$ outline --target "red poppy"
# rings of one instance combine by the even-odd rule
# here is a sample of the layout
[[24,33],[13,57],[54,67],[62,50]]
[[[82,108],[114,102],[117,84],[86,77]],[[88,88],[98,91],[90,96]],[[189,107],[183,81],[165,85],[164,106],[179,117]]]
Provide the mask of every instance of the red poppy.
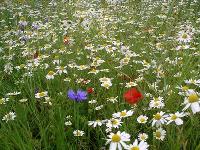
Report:
[[141,94],[136,88],[132,88],[130,89],[123,94],[125,95],[123,95],[126,102],[128,102],[130,104],[135,104],[143,98],[142,92]]
[[87,87],[87,92],[90,94],[94,92],[94,88],[90,87],[88,89]]

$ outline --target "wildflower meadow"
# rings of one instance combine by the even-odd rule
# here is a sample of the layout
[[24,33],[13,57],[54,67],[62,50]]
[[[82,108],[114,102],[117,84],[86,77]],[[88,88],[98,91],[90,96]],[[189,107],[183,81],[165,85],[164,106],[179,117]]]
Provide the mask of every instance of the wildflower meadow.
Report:
[[0,0],[0,7],[0,122],[0,150],[200,150],[200,0],[195,0]]

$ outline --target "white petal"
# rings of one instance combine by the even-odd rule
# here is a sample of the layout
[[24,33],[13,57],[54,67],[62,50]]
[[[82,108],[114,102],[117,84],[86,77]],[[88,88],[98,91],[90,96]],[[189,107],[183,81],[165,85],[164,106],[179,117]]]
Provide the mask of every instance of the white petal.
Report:
[[118,149],[121,150],[122,150],[122,147],[120,143],[118,143]]
[[179,118],[178,117],[175,121],[176,124],[178,125],[182,125],[183,124],[183,120]]
[[199,106],[198,102],[193,103],[191,104],[191,108],[193,113],[194,114],[198,112],[200,112],[200,104]]
[[127,148],[127,144],[122,141],[120,142],[123,147],[126,148]]
[[116,150],[117,148],[117,143],[115,142],[111,142],[109,149],[110,150]]
[[183,109],[183,111],[184,111],[189,108],[191,104],[189,103],[187,104],[186,105]]

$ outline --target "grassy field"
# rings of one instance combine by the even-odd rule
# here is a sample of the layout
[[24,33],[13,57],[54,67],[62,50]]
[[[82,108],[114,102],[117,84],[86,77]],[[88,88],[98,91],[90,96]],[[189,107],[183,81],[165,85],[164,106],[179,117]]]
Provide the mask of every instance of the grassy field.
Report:
[[200,1],[196,0],[96,0],[40,0],[5,0],[0,2],[0,14],[1,18],[0,27],[0,150],[115,150],[119,149],[140,150],[200,150],[200,13]]

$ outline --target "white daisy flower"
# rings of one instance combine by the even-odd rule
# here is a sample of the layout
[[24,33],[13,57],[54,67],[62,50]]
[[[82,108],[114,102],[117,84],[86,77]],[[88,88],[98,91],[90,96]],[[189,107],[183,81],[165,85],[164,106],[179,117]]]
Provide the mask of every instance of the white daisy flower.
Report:
[[118,96],[117,97],[113,97],[107,98],[107,101],[110,102],[114,103],[118,101],[117,100]]
[[119,128],[120,125],[121,127],[121,122],[122,124],[121,119],[111,118],[113,119],[108,120],[108,122],[106,124],[107,127],[110,128]]
[[149,106],[151,108],[163,108],[165,105],[163,101],[163,97],[159,97],[161,96],[155,98],[154,96],[153,100],[150,101]]
[[105,89],[109,89],[112,85],[112,83],[107,81],[108,82],[102,82],[101,86],[107,88]]
[[68,126],[72,125],[72,122],[71,121],[67,121],[64,123],[67,127]]
[[125,149],[130,150],[148,150],[149,144],[148,146],[147,142],[141,141],[140,142],[136,139],[133,143],[134,144],[131,144]]
[[180,31],[178,34],[178,39],[176,39],[180,42],[182,42],[186,43],[191,41],[192,40],[192,36],[186,32],[184,31]]
[[167,122],[165,118],[169,115],[164,115],[164,112],[160,111],[162,112],[159,112],[152,116],[154,117],[152,122],[152,126],[156,125],[157,127],[163,125],[161,124],[165,124]]
[[5,104],[8,100],[9,102],[9,98],[1,98],[0,101],[0,105],[3,104]]
[[133,115],[133,111],[132,110],[126,111],[128,110],[123,110],[123,111],[115,113],[112,115],[114,119],[115,118],[123,118],[128,117]]
[[198,112],[200,112],[200,98],[199,96],[200,94],[196,92],[193,90],[189,90],[186,92],[186,96],[183,104],[187,105],[183,108],[183,112],[184,111],[190,107],[191,107],[191,109],[193,113],[194,114]]
[[181,118],[185,116],[186,114],[183,112],[179,113],[179,112],[174,113],[176,114],[170,114],[168,115],[170,116],[165,119],[170,120],[166,123],[169,124],[174,121],[176,124],[177,125],[182,125],[183,124],[183,120]]
[[110,144],[109,150],[118,150],[116,149],[122,150],[122,147],[125,148],[128,146],[126,145],[128,144],[124,143],[130,141],[130,135],[125,132],[122,132],[122,134],[119,130],[117,133],[110,133],[110,135],[108,135],[109,139],[107,139],[106,146],[109,142]]
[[162,140],[163,141],[165,137],[166,133],[166,131],[164,129],[160,128],[156,130],[157,131],[153,133],[155,138],[159,140]]
[[144,115],[140,115],[137,119],[138,123],[145,124],[147,122],[148,118],[148,117]]
[[188,84],[193,84],[197,86],[200,86],[200,79],[197,80],[191,79],[187,80],[185,80],[185,83]]
[[146,141],[148,139],[148,135],[145,133],[139,133],[138,138],[140,141]]
[[96,121],[88,121],[88,125],[91,126],[93,126],[95,128],[97,126],[101,126],[103,124],[102,121],[97,119]]
[[49,71],[47,75],[46,74],[46,79],[51,80],[49,79],[54,79],[54,77],[56,73],[52,71]]
[[129,82],[128,84],[127,82],[125,87],[129,88],[132,87],[137,86],[137,83],[133,82]]
[[76,131],[73,131],[74,136],[83,136],[85,134],[84,131],[78,130],[74,130]]
[[42,92],[40,92],[35,94],[35,98],[39,98],[37,99],[45,97],[48,95],[48,92],[46,91]]
[[16,117],[16,113],[14,112],[10,112],[4,116],[2,120],[7,122],[11,120],[14,120]]
[[58,70],[55,72],[58,73],[60,75],[63,73],[67,74],[67,69],[66,71],[67,66],[58,66],[54,69]]

